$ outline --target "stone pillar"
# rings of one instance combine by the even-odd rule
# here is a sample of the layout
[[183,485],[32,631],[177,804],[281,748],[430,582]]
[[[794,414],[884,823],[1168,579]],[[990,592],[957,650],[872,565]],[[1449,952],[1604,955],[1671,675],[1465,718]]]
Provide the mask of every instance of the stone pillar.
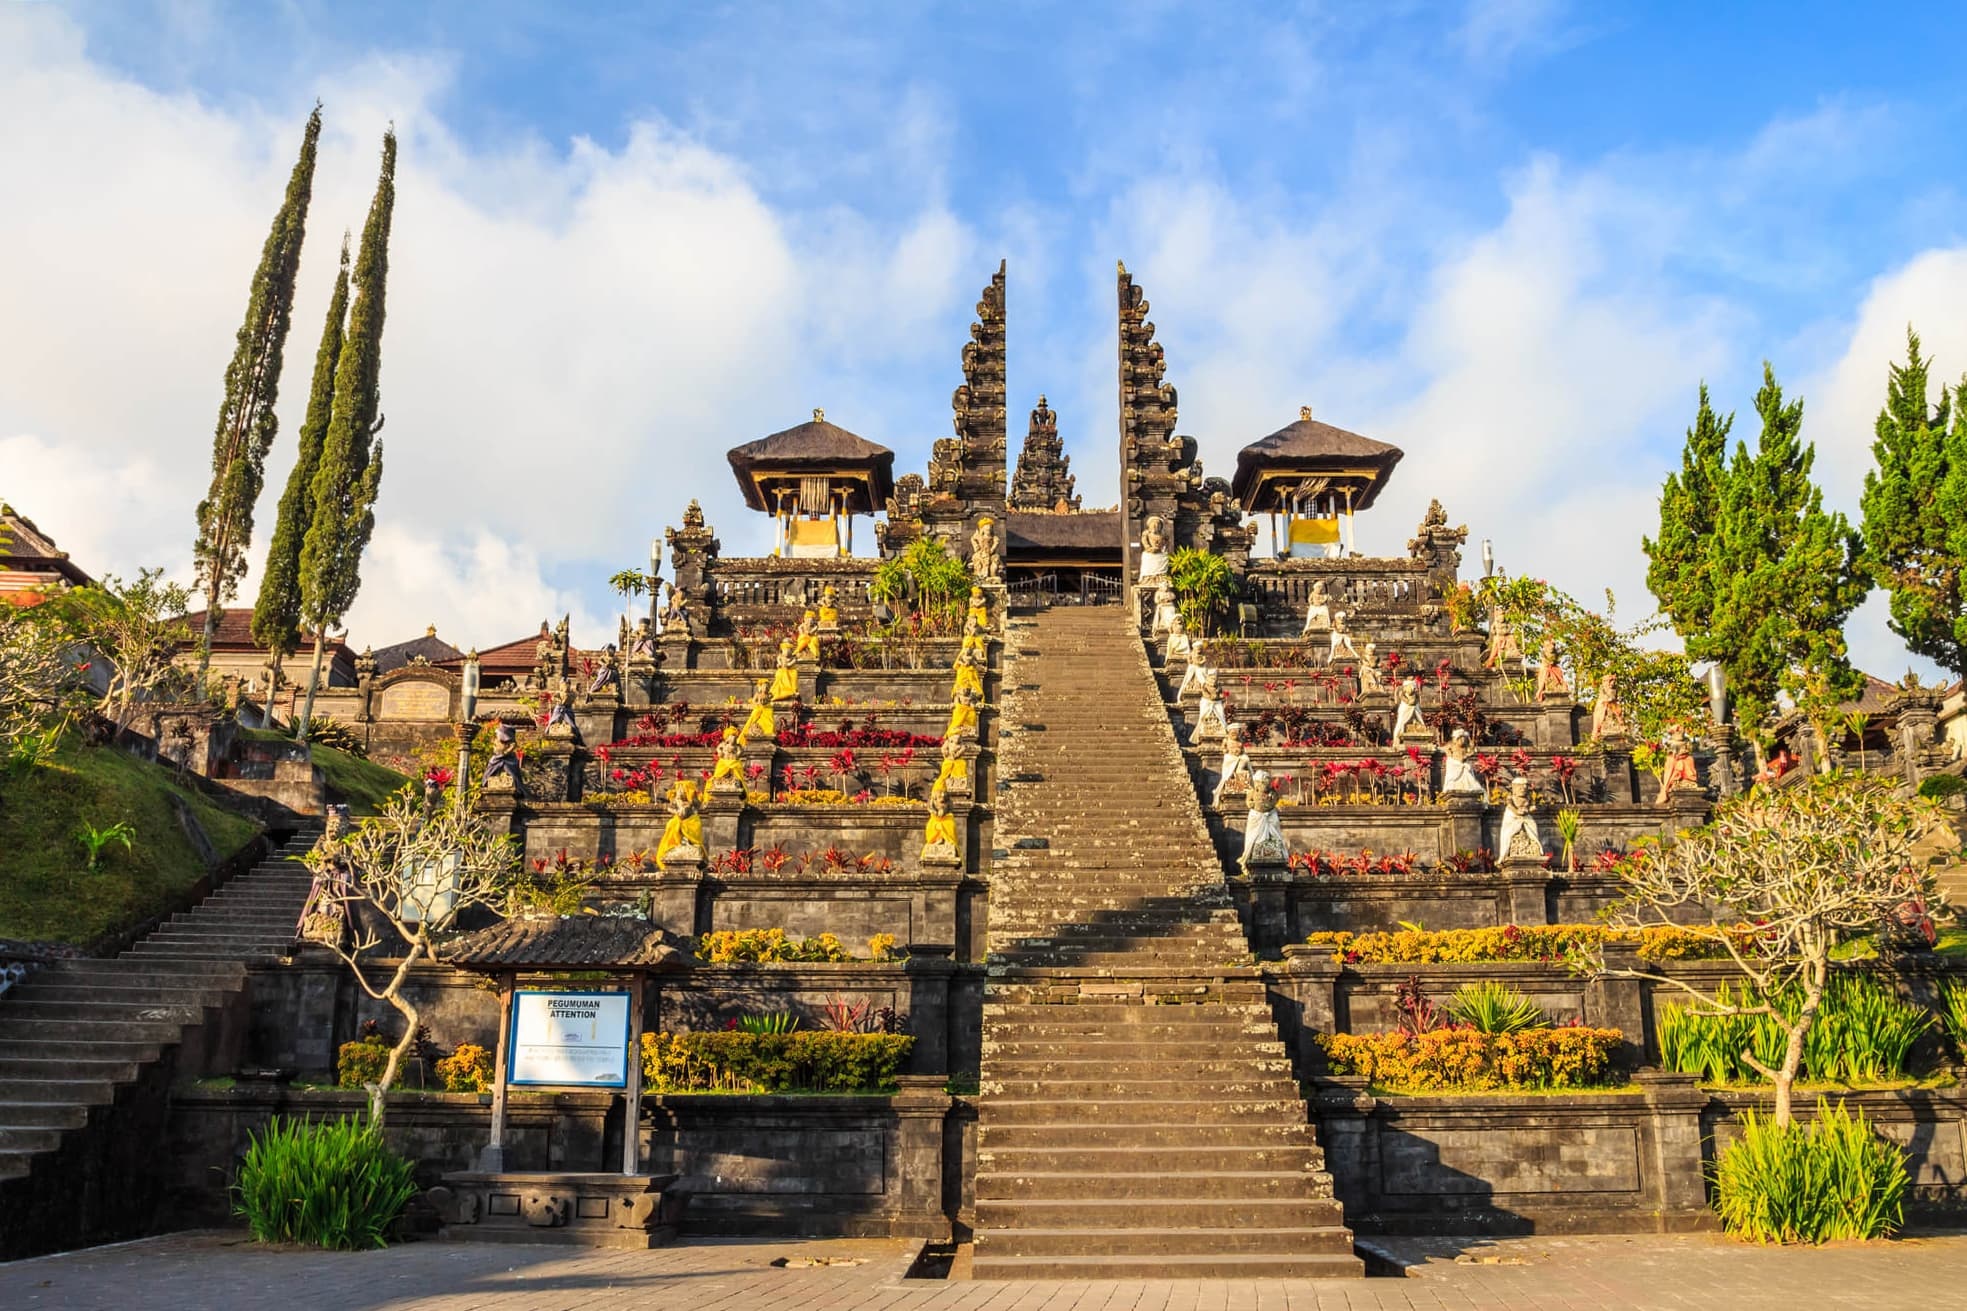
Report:
[[1259,863],[1252,861],[1247,870],[1247,908],[1245,926],[1251,947],[1259,954],[1267,954],[1282,948],[1290,939],[1289,910],[1289,866],[1282,863]]
[[1923,758],[1926,750],[1934,741],[1937,729],[1938,695],[1927,690],[1910,688],[1898,694],[1886,708],[1897,711],[1898,749],[1901,759],[1901,774],[1908,786],[1916,790],[1923,778]]
[[1708,1095],[1699,1089],[1694,1075],[1645,1070],[1635,1075],[1651,1112],[1652,1167],[1657,1183],[1656,1203],[1662,1216],[1707,1216],[1702,1143],[1702,1113],[1708,1102]]
[[903,966],[908,984],[910,1031],[916,1036],[909,1064],[912,1073],[946,1079],[949,1073],[950,984],[955,972],[953,944],[911,944],[906,947],[908,954]]
[[1574,722],[1578,705],[1567,695],[1560,700],[1542,704],[1537,726],[1537,740],[1539,746],[1549,750],[1566,751],[1575,745]]
[[1637,782],[1629,747],[1622,743],[1617,746],[1608,746],[1603,753],[1603,763],[1607,801],[1612,804],[1635,804],[1638,800]]
[[741,819],[745,804],[742,793],[716,792],[704,796],[700,804],[700,812],[704,822],[705,850],[723,852],[736,849],[743,845],[740,841]]
[[1450,793],[1446,805],[1448,836],[1445,852],[1476,851],[1485,845],[1483,837],[1485,802],[1482,796],[1470,793]]
[[1297,943],[1284,946],[1282,962],[1265,968],[1274,1013],[1297,1076],[1303,1078],[1324,1069],[1324,1057],[1313,1038],[1318,1034],[1337,1031],[1337,985],[1343,966],[1333,948]]
[[1647,1062],[1649,1045],[1645,1014],[1644,986],[1641,980],[1614,972],[1637,969],[1637,949],[1629,943],[1610,943],[1603,950],[1603,971],[1586,979],[1583,996],[1583,1019],[1588,1026],[1618,1029],[1625,1036],[1618,1057],[1628,1069],[1637,1069]]
[[1737,745],[1731,724],[1714,724],[1711,733],[1715,755],[1710,767],[1711,780],[1719,796],[1723,798],[1736,795],[1741,790],[1736,755]]
[[895,1119],[895,1138],[890,1165],[897,1177],[893,1178],[891,1235],[948,1241],[952,1235],[950,1220],[943,1207],[943,1162],[944,1122],[953,1104],[946,1090],[946,1074],[898,1076],[899,1091],[889,1100]]
[[1500,863],[1501,872],[1499,878],[1503,897],[1504,923],[1527,926],[1548,924],[1547,897],[1550,875],[1538,857],[1505,857]]
[[650,918],[680,937],[694,939],[698,931],[699,910],[704,873],[701,857],[693,860],[677,860],[673,858],[664,862],[660,872],[650,885]]
[[1704,790],[1694,786],[1682,786],[1674,789],[1668,798],[1668,808],[1673,832],[1699,827],[1707,821],[1710,808],[1708,799]]

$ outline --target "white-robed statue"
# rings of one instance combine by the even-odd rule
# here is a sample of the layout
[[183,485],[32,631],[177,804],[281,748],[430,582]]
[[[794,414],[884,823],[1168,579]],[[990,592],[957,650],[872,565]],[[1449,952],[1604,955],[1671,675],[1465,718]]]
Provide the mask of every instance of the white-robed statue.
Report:
[[1164,651],[1164,664],[1172,664],[1179,660],[1185,663],[1191,660],[1194,654],[1192,641],[1179,614],[1176,614],[1168,631]]
[[1393,729],[1393,741],[1397,744],[1411,731],[1417,736],[1428,736],[1420,702],[1420,684],[1418,678],[1410,676],[1399,684]]
[[1243,846],[1239,859],[1239,867],[1247,874],[1252,864],[1269,865],[1286,865],[1289,860],[1289,847],[1282,830],[1277,808],[1277,799],[1270,785],[1270,776],[1267,771],[1257,770],[1252,774],[1249,788]]
[[1503,810],[1497,845],[1498,859],[1523,858],[1541,860],[1545,855],[1529,794],[1529,778],[1519,775],[1512,780],[1508,797]]
[[1181,619],[1174,591],[1165,581],[1155,590],[1153,616],[1151,626],[1151,637],[1158,638],[1166,636]]
[[1328,662],[1334,662],[1342,656],[1358,661],[1362,657],[1352,641],[1344,610],[1333,613],[1328,657]]
[[1247,788],[1251,778],[1251,762],[1242,737],[1242,725],[1230,723],[1225,730],[1219,780],[1212,796],[1212,805],[1220,807],[1226,794],[1239,782]]
[[1200,664],[1190,666],[1190,673],[1201,672],[1198,682],[1199,698],[1197,721],[1190,741],[1196,741],[1227,735],[1228,727],[1223,699],[1218,688],[1217,673],[1213,668]]
[[1442,792],[1452,794],[1486,795],[1487,788],[1471,764],[1476,751],[1465,729],[1455,728],[1444,750]]
[[1169,543],[1165,520],[1160,515],[1150,515],[1143,526],[1140,539],[1140,556],[1137,582],[1143,584],[1164,578],[1168,575],[1168,557]]
[[1314,632],[1327,630],[1332,627],[1332,614],[1328,592],[1322,579],[1314,579],[1309,593],[1305,617],[1300,636],[1308,636]]

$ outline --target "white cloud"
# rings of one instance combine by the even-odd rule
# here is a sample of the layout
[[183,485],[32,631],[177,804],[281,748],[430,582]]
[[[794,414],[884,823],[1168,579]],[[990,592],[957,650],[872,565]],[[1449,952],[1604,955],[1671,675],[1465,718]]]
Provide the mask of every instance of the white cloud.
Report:
[[[398,641],[432,622],[497,641],[504,629],[606,594],[585,580],[644,557],[649,539],[698,495],[733,553],[755,547],[768,530],[740,508],[723,450],[802,419],[833,352],[913,349],[931,318],[950,306],[973,258],[969,231],[931,195],[890,223],[842,212],[817,228],[766,204],[741,165],[656,121],[635,122],[619,150],[578,139],[563,151],[531,139],[485,147],[463,142],[436,110],[450,72],[444,61],[384,56],[321,72],[293,106],[228,108],[135,85],[90,62],[65,16],[14,6],[0,15],[0,176],[30,202],[0,206],[0,285],[9,289],[0,334],[0,488],[95,571],[161,563],[187,570],[194,504],[208,482],[210,427],[249,277],[297,147],[306,98],[318,88],[326,118],[280,408],[282,425],[258,514],[255,551],[264,550],[302,409],[342,228],[361,230],[384,123],[394,120],[401,138],[382,378],[386,469],[365,588],[350,619],[359,641]],[[578,564],[583,583],[571,592],[547,583]],[[906,212],[911,186],[882,198]]]

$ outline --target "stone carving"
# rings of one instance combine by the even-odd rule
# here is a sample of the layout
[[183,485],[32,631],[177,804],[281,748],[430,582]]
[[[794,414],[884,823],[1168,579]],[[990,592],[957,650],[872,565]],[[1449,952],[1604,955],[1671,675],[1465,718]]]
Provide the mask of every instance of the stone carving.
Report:
[[1191,672],[1200,671],[1197,680],[1199,695],[1197,721],[1190,741],[1203,741],[1226,735],[1228,730],[1224,701],[1219,690],[1217,670],[1203,665],[1190,665]]
[[656,855],[657,862],[665,867],[701,865],[703,858],[704,833],[703,822],[696,803],[695,787],[686,782],[680,782],[672,786],[669,795],[671,814],[658,844]]
[[524,793],[523,782],[516,744],[516,732],[510,724],[500,722],[494,733],[492,750],[485,765],[482,781],[483,789],[487,792]]
[[1387,690],[1380,672],[1376,655],[1376,643],[1370,640],[1366,644],[1357,671],[1360,696],[1383,693]]
[[1502,610],[1498,607],[1491,610],[1489,620],[1489,637],[1483,660],[1483,667],[1490,669],[1502,671],[1510,660],[1520,660],[1523,654],[1517,634]]
[[1168,554],[1170,547],[1164,519],[1159,515],[1150,515],[1141,531],[1138,581],[1143,584],[1168,577]]
[[1238,862],[1241,870],[1247,875],[1253,865],[1266,866],[1286,865],[1289,861],[1289,850],[1277,812],[1278,800],[1271,786],[1270,775],[1264,770],[1255,770],[1250,777],[1243,847]]
[[1700,790],[1700,785],[1691,740],[1683,728],[1676,725],[1668,729],[1664,739],[1659,777],[1660,785],[1655,804],[1663,806],[1669,804],[1674,792],[1681,789]]
[[619,690],[618,649],[616,645],[610,643],[601,654],[587,690],[591,697]]
[[1488,789],[1472,765],[1476,750],[1465,729],[1456,728],[1452,732],[1444,750],[1442,792],[1449,794],[1465,794],[1485,796]]
[[547,720],[543,730],[545,736],[550,739],[569,740],[576,746],[583,746],[584,742],[580,729],[573,716],[569,702],[564,699],[554,700],[549,710]]
[[1003,571],[1002,542],[995,529],[993,519],[987,515],[979,518],[971,538],[970,569],[973,576],[984,583],[1002,581]]
[[960,861],[960,853],[957,843],[957,825],[948,803],[946,791],[940,784],[931,789],[929,800],[929,812],[924,828],[924,837],[920,857],[924,864],[948,864]]
[[687,637],[695,635],[687,594],[678,588],[674,582],[666,583],[666,604],[662,616],[662,631],[665,636],[677,635]]
[[1530,795],[1528,778],[1520,775],[1512,780],[1509,793],[1503,809],[1497,847],[1500,860],[1522,860],[1541,861],[1546,853],[1541,841]]
[[1232,788],[1239,785],[1247,789],[1251,780],[1251,762],[1243,738],[1243,729],[1240,723],[1226,725],[1218,783],[1212,796],[1212,805],[1220,809],[1224,798]]
[[768,680],[756,680],[748,716],[738,734],[740,745],[756,737],[769,741],[776,737],[775,714]]
[[1308,596],[1306,612],[1300,636],[1308,636],[1314,632],[1329,630],[1333,625],[1330,598],[1323,579],[1314,579]]
[[1063,512],[1080,510],[1081,499],[1074,491],[1074,478],[1069,471],[1069,457],[1064,455],[1062,441],[1058,435],[1057,417],[1050,409],[1042,394],[1030,414],[1028,431],[1014,471],[1009,502],[1012,509]]
[[1150,633],[1152,638],[1164,638],[1181,619],[1174,591],[1165,581],[1154,591],[1154,607]]
[[743,742],[738,728],[726,727],[716,749],[716,755],[708,790],[714,793],[734,793],[742,796],[745,789]]
[[986,634],[992,633],[991,618],[987,596],[981,587],[973,586],[970,593],[966,620],[966,624],[974,621],[979,632]]
[[1342,657],[1347,657],[1355,661],[1362,659],[1358,650],[1354,645],[1347,621],[1346,611],[1335,611],[1332,616],[1327,662],[1332,664]]
[[1624,741],[1629,731],[1625,714],[1618,692],[1616,675],[1607,672],[1601,679],[1593,708],[1591,736],[1602,742]]
[[1178,612],[1172,619],[1171,625],[1167,633],[1164,651],[1164,663],[1172,664],[1178,661],[1185,663],[1193,658],[1194,650],[1192,641]]
[[817,626],[820,634],[837,632],[839,627],[839,615],[836,589],[833,584],[828,583],[823,586],[817,612]]
[[799,680],[793,642],[785,638],[780,644],[776,667],[770,686],[771,699],[776,703],[784,704],[795,702],[799,699]]
[[529,1191],[522,1195],[522,1213],[527,1225],[538,1228],[557,1228],[567,1225],[570,1209],[570,1201],[567,1197],[556,1194]]
[[638,620],[629,650],[631,662],[644,662],[652,659],[655,651],[654,636],[650,621],[646,616]]
[[978,709],[983,699],[970,688],[958,688],[955,694],[951,714],[945,733],[945,738],[974,739],[978,736]]
[[1555,699],[1569,700],[1571,695],[1569,683],[1558,659],[1556,643],[1552,638],[1545,638],[1540,646],[1535,693],[1539,703]]
[[959,657],[974,651],[982,655],[986,663],[988,659],[988,636],[973,610],[965,619],[962,639],[959,649]]
[[1420,702],[1420,683],[1417,677],[1409,677],[1399,683],[1393,728],[1393,739],[1396,745],[1406,738],[1431,739],[1432,735],[1425,723]]
[[941,761],[939,773],[931,789],[939,788],[950,794],[968,794],[973,790],[963,743],[955,737],[945,737],[940,748]]

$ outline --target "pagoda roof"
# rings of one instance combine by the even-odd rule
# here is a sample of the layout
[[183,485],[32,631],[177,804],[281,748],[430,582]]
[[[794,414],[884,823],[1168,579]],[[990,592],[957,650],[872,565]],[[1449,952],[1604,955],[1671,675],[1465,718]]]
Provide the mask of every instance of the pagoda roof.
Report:
[[637,973],[684,972],[698,963],[671,933],[643,917],[579,914],[513,918],[464,935],[440,947],[440,959],[456,968],[489,973],[570,969],[611,969]]
[[89,586],[95,581],[30,520],[4,501],[0,501],[0,575],[6,575],[1,591],[40,592],[48,585]]
[[1362,510],[1370,506],[1404,453],[1400,448],[1312,418],[1307,407],[1296,421],[1241,449],[1231,490],[1247,510],[1256,510],[1256,497],[1267,481],[1308,476],[1330,476],[1354,487],[1353,509]]
[[376,673],[381,674],[409,665],[419,658],[432,665],[440,665],[461,660],[464,653],[437,636],[433,627],[423,635],[377,649],[371,653],[376,663]]
[[873,513],[893,493],[893,451],[827,421],[818,409],[811,420],[728,450],[727,458],[736,476],[747,506],[758,511],[771,511],[760,485],[762,479],[825,473],[858,473],[865,477],[865,487],[849,499],[850,512]]
[[1002,515],[1007,553],[1028,550],[1051,551],[1110,551],[1117,554],[1121,548],[1122,534],[1119,512],[1115,510],[1074,511],[1062,513],[1038,510],[1027,511],[1011,510]]

